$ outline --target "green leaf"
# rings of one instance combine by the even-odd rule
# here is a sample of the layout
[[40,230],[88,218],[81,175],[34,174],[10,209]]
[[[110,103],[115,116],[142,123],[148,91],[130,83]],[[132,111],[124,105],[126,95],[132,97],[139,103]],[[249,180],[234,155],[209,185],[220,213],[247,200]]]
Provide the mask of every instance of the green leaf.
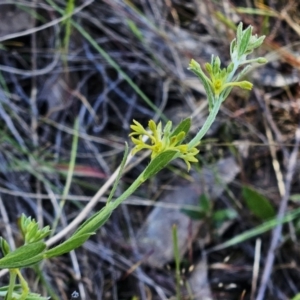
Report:
[[36,242],[35,237],[37,234],[39,230],[38,224],[33,221],[32,221],[28,227],[27,226],[27,231],[25,235],[25,242],[27,243],[31,243],[32,241],[34,242],[35,240]]
[[244,23],[240,22],[237,28],[236,37],[237,37],[237,41],[240,42],[242,38],[243,28],[243,24]]
[[51,298],[47,297],[44,297],[39,294],[33,293],[29,293],[26,297],[26,299],[24,300],[48,300]]
[[172,131],[171,136],[172,137],[177,135],[181,132],[185,132],[185,134],[188,134],[189,131],[191,126],[191,118],[187,118],[183,120],[182,120],[176,128]]
[[105,206],[99,211],[93,215],[88,219],[76,230],[72,236],[73,237],[77,236],[81,236],[83,234],[90,234],[91,232],[95,232],[95,231],[106,223],[106,222],[109,218],[111,214],[112,210],[110,207],[110,204],[108,204]]
[[220,209],[222,210],[217,210],[213,215],[213,220],[217,222],[223,222],[223,221],[235,219],[237,216],[237,212],[235,210],[231,209]]
[[1,259],[0,260],[0,268],[19,268],[29,266],[35,264],[43,259],[43,258],[42,254],[46,247],[46,243],[40,241],[24,245],[16,249],[15,251],[11,252]]
[[181,209],[181,212],[188,216],[193,220],[200,220],[204,218],[209,216],[211,209],[211,202],[209,198],[208,198],[206,194],[202,194],[199,198],[199,207],[191,208],[185,208]]
[[261,37],[255,39],[253,43],[252,41],[248,48],[248,51],[246,52],[250,53],[254,50],[252,49],[258,48],[263,42],[265,38],[265,36],[261,36]]
[[32,257],[28,259],[22,259],[18,260],[18,258],[12,257],[4,261],[4,260],[0,262],[0,268],[2,269],[9,268],[7,269],[23,268],[32,266],[40,262],[44,259],[43,254],[39,254],[37,255]]
[[200,208],[194,208],[196,209],[184,208],[179,211],[186,215],[193,220],[200,220],[205,218],[206,216],[207,218],[207,212],[204,211]]
[[174,157],[178,152],[176,151],[171,150],[167,150],[167,151],[161,153],[153,159],[150,163],[146,168],[143,173],[143,179],[146,180],[151,177],[157,173],[161,170],[168,165],[168,164]]
[[300,300],[300,293],[299,293],[295,295],[291,300]]
[[200,66],[196,61],[192,60],[191,59],[190,67],[189,69],[199,78],[203,85],[207,95],[209,104],[209,111],[211,111],[212,110],[215,103],[215,99],[209,82],[211,81],[209,79],[202,70]]
[[121,177],[122,174],[125,167],[128,155],[128,145],[129,144],[125,143],[125,148],[123,158],[120,165],[119,171],[114,183],[111,191],[107,200],[107,203],[109,203],[114,195]]
[[217,56],[213,59],[212,66],[213,70],[213,74],[218,74],[220,71],[221,62],[219,57]]
[[290,200],[294,201],[295,202],[299,202],[300,200],[300,194],[294,194],[290,196]]
[[243,32],[242,37],[242,39],[240,40],[238,52],[238,57],[240,57],[246,53],[250,40],[250,39],[252,35],[252,27],[250,26]]
[[85,233],[87,234],[77,235],[73,236],[61,244],[51,249],[46,251],[44,254],[44,258],[49,258],[59,256],[69,252],[79,247],[84,244],[87,239],[92,235],[95,233]]
[[242,192],[244,198],[246,202],[246,204],[252,213],[258,218],[262,220],[266,220],[272,218],[276,215],[276,213],[273,207],[270,202],[267,198],[250,187],[244,186]]
[[[13,299],[21,299],[22,291],[22,287],[20,284],[16,284],[13,289],[13,293],[12,295]],[[29,293],[24,300],[48,300],[51,298],[47,297],[44,297],[39,294],[33,293]],[[0,288],[0,297],[4,297],[6,296],[9,289],[9,286],[5,286]]]
[[143,35],[142,33],[136,24],[137,23],[135,23],[131,20],[130,19],[126,19],[127,24],[130,29],[132,32],[139,40],[143,42],[144,38],[143,39]]
[[230,45],[230,52],[231,60],[234,60],[233,54],[236,52],[236,48],[237,42],[235,38],[234,41],[233,39]]
[[4,256],[5,256],[10,253],[10,249],[9,245],[5,239],[1,237],[0,238],[0,246]]
[[206,194],[202,194],[199,198],[199,206],[201,210],[207,213],[209,213],[211,209],[211,202],[207,195]]
[[216,246],[211,249],[209,249],[209,252],[221,250],[245,241],[269,231],[280,224],[284,224],[284,223],[293,221],[294,220],[299,218],[300,214],[300,208],[294,210],[287,213],[283,218],[279,219],[276,217],[264,222],[260,225],[259,225],[252,229],[245,231],[242,233],[223,243]]
[[112,212],[112,209],[113,205],[110,201],[110,203],[106,204],[102,209],[93,215],[88,219],[76,230],[72,236],[72,237],[89,233],[94,232],[104,224],[109,218]]

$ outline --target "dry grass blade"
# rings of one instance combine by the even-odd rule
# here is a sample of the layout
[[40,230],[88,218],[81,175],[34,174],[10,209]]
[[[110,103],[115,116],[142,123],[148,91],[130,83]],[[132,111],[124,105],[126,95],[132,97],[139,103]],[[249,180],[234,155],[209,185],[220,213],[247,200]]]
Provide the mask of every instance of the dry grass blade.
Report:
[[[0,197],[0,213],[3,220],[0,235],[19,244],[20,240],[13,224],[22,212],[39,220],[40,224],[53,224],[55,217],[61,213],[57,228],[58,234],[47,242],[49,246],[64,240],[84,220],[104,205],[117,174],[114,170],[118,167],[133,118],[144,125],[163,114],[172,120],[174,126],[190,115],[193,119],[192,134],[202,127],[208,108],[203,87],[187,68],[192,57],[202,66],[211,59],[212,54],[220,57],[225,67],[229,57],[229,43],[239,22],[254,26],[254,33],[268,36],[258,53],[269,60],[267,66],[250,71],[244,79],[254,83],[254,89],[250,92],[235,89],[224,105],[215,123],[199,147],[198,163],[195,172],[233,155],[241,173],[226,189],[223,194],[207,204],[205,214],[197,207],[199,221],[206,225],[204,232],[195,233],[195,244],[191,238],[193,220],[185,215],[186,225],[183,239],[179,234],[178,245],[184,240],[188,245],[187,254],[182,257],[182,279],[194,286],[183,288],[182,299],[198,299],[202,290],[210,299],[255,299],[258,289],[262,289],[264,282],[257,282],[260,275],[259,263],[268,267],[272,272],[263,299],[291,299],[300,292],[299,251],[299,218],[298,197],[300,188],[297,182],[300,170],[299,159],[295,161],[294,178],[288,187],[286,167],[295,153],[295,131],[298,126],[300,109],[299,70],[299,1],[205,1],[189,0],[123,1],[115,0],[93,1],[22,1],[0,1],[0,15],[9,12],[0,21]],[[175,195],[169,202],[160,201],[162,194],[176,195],[183,200],[192,193],[176,194],[177,181],[191,180],[191,176],[186,176],[180,163],[175,161],[173,165],[145,184],[114,213],[109,222],[75,253],[47,261],[39,272],[42,282],[36,283],[33,272],[24,272],[34,290],[49,295],[54,299],[70,300],[75,289],[84,299],[174,299],[175,291],[174,276],[176,269],[171,257],[170,264],[158,269],[153,264],[146,266],[146,261],[151,261],[150,250],[144,255],[134,240],[153,210],[167,210],[179,225],[183,219],[180,209],[195,210],[195,205],[177,204]],[[286,211],[280,222],[276,218],[262,221],[255,212],[263,207],[253,210],[244,197],[245,185],[268,202],[273,211]],[[116,194],[121,194],[148,163],[147,154],[129,159]],[[76,117],[79,121],[78,150],[68,193],[63,194],[70,160],[72,139],[75,133],[73,126]],[[270,248],[267,256],[267,242],[279,236],[283,242],[280,247]],[[187,271],[195,265],[202,276],[203,286]],[[64,210],[60,212],[59,201],[65,200]],[[205,186],[196,181],[194,185],[197,190]],[[229,174],[236,164],[232,164],[225,173]],[[285,202],[289,191],[291,201]],[[196,195],[195,202],[203,204]],[[0,278],[7,271],[0,270]],[[167,238],[162,246],[165,251]],[[204,252],[207,260],[201,260]]]
[[[286,211],[287,206],[290,195],[292,181],[295,171],[296,164],[299,151],[300,141],[300,126],[296,129],[295,138],[295,145],[288,162],[287,172],[285,178],[285,192],[281,200],[277,216],[279,220],[282,219]],[[282,224],[279,224],[273,231],[272,237],[265,264],[258,293],[256,300],[263,300],[265,297],[265,293],[269,280],[271,274],[275,256],[275,253],[278,246],[281,235],[282,229]]]

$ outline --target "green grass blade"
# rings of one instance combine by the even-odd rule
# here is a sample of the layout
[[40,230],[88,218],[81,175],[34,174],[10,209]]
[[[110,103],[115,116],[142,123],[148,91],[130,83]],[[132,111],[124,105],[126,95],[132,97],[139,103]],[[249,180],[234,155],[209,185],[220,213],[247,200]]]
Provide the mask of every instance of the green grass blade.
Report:
[[108,204],[111,200],[116,190],[122,174],[125,167],[129,151],[128,149],[128,145],[129,144],[125,143],[125,148],[123,158],[121,163],[120,166],[119,172],[116,178],[111,191],[107,200],[107,202]]
[[53,223],[52,228],[52,233],[54,233],[56,229],[59,220],[69,192],[73,177],[76,159],[78,146],[78,135],[79,123],[79,119],[77,118],[74,125],[74,135],[72,144],[71,155],[69,165],[66,182],[63,192],[63,194],[60,203],[60,209]]
[[236,245],[249,239],[269,231],[275,227],[281,224],[283,224],[291,221],[300,216],[300,208],[298,208],[288,213],[281,219],[277,219],[275,218],[264,223],[260,225],[255,228],[248,230],[225,242],[209,250],[209,252],[217,251],[223,249]]

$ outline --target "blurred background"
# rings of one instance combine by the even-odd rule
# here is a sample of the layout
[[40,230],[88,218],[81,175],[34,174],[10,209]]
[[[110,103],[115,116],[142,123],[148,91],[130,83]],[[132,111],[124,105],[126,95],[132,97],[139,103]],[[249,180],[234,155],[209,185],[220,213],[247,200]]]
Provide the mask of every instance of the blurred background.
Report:
[[[202,65],[210,60],[212,54],[220,57],[224,67],[230,62],[229,47],[238,24],[252,25],[254,34],[266,35],[266,41],[253,55],[266,57],[270,63],[263,66],[254,66],[245,78],[255,84],[252,91],[234,89],[222,107],[216,121],[199,146],[198,162],[188,174],[184,163],[177,161],[146,183],[115,212],[105,226],[82,247],[71,254],[50,260],[24,273],[33,291],[59,299],[144,299],[258,299],[259,290],[265,288],[264,299],[300,299],[300,281],[299,212],[300,190],[299,133],[300,92],[299,83],[300,53],[300,9],[298,1],[262,0],[229,1],[205,0],[108,0],[64,1],[56,0],[2,1],[0,6],[0,233],[15,248],[23,242],[17,227],[17,218],[23,213],[36,219],[42,225],[53,226],[53,237],[74,220],[95,194],[109,179],[121,162],[125,143],[129,142],[130,125],[134,118],[146,127],[149,119],[165,121],[171,119],[175,125],[188,116],[192,117],[191,137],[202,126],[208,114],[208,105],[202,84],[187,68],[192,57]],[[122,193],[149,163],[149,157],[140,153],[129,162],[115,196]],[[270,253],[276,254],[267,283],[261,278]],[[102,208],[109,192],[108,187],[88,215]],[[281,232],[271,233],[280,224],[276,216],[279,209],[286,218]],[[178,243],[172,241],[172,226],[177,225]],[[270,248],[270,241],[275,238],[278,242],[275,251]],[[2,271],[0,281],[7,284],[8,277]],[[180,267],[176,262],[175,250],[179,251]],[[79,123],[78,132],[75,127],[77,118]]]

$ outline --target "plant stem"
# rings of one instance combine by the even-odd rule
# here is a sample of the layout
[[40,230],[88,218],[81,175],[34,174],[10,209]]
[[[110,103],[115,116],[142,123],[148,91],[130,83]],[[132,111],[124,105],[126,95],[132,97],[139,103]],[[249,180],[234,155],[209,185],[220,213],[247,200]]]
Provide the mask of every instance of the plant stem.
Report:
[[27,297],[30,291],[28,286],[27,282],[22,275],[20,270],[18,269],[14,269],[16,270],[16,274],[18,275],[22,289],[22,293],[19,299],[20,300],[26,300]]
[[216,101],[214,106],[206,120],[201,129],[194,138],[190,141],[188,145],[188,149],[191,149],[197,145],[210,128],[214,121],[219,111],[220,107],[222,103],[222,99],[218,98]]
[[130,196],[144,181],[145,183],[144,172],[142,172],[128,188],[125,192],[123,192],[121,196],[118,197],[118,198],[111,202],[111,211],[115,210],[118,206]]
[[7,293],[5,299],[10,300],[12,300],[12,297],[15,285],[16,278],[17,274],[16,269],[10,269],[9,272],[9,288]]

